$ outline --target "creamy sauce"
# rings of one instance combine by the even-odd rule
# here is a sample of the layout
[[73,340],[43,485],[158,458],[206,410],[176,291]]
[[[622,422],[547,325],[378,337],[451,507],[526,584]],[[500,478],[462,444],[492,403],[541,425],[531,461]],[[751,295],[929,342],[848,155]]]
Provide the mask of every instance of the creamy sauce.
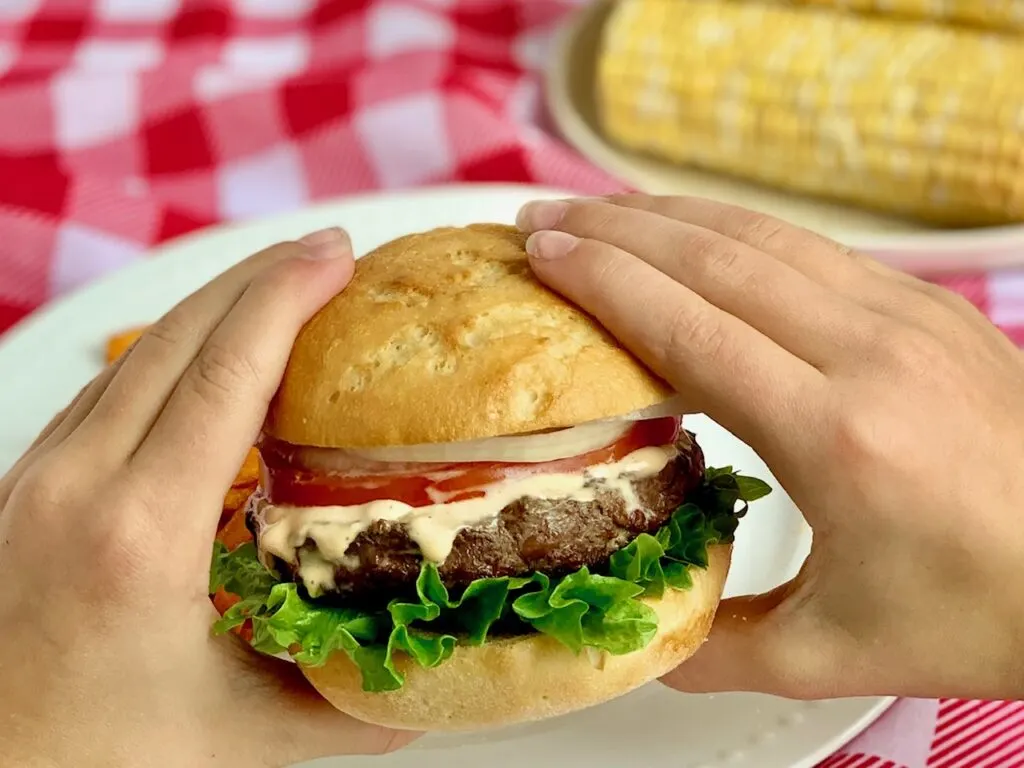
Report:
[[333,591],[336,585],[335,576],[336,565],[324,557],[320,551],[313,549],[303,549],[298,552],[299,570],[306,588],[311,596],[316,597],[326,592]]
[[[446,560],[460,530],[493,521],[504,507],[521,498],[593,502],[602,490],[621,494],[630,512],[641,507],[632,482],[659,474],[677,454],[677,448],[671,445],[647,447],[633,452],[619,461],[589,467],[584,472],[540,474],[511,477],[485,487],[481,497],[448,502],[438,497],[432,505],[416,507],[398,501],[385,499],[353,506],[294,507],[265,504],[257,515],[260,524],[259,545],[262,556],[273,555],[298,567],[299,575],[312,595],[334,588],[334,565],[351,566],[352,557],[345,554],[353,541],[376,521],[390,521],[404,525],[410,538],[418,545],[425,560],[440,564]],[[310,540],[317,546],[315,551],[303,547]]]

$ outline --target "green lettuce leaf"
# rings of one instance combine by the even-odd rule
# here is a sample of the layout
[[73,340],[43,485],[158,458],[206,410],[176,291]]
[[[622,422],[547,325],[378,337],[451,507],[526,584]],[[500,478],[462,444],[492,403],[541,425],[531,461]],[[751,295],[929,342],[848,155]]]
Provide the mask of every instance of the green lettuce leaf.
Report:
[[405,680],[394,661],[402,653],[423,668],[432,668],[449,659],[459,645],[483,645],[499,621],[503,632],[539,632],[551,636],[576,654],[589,647],[619,656],[644,648],[657,633],[657,613],[641,599],[660,596],[668,589],[688,589],[692,584],[691,569],[708,567],[708,546],[730,542],[748,503],[768,494],[771,488],[758,479],[742,476],[729,467],[707,470],[702,485],[656,534],[642,534],[611,557],[603,574],[585,567],[554,580],[541,573],[519,578],[477,579],[454,597],[444,585],[435,564],[424,564],[415,584],[415,599],[395,600],[377,609],[353,608],[308,599],[294,583],[282,583],[260,563],[255,546],[248,542],[229,552],[220,542],[215,545],[211,567],[210,593],[222,588],[240,598],[213,627],[218,634],[251,622],[253,648],[266,654],[290,653],[301,665],[320,666],[335,652],[345,652],[361,671],[365,691],[388,691],[400,688]]
[[614,654],[624,654],[644,647],[657,631],[657,617],[653,609],[635,598],[645,592],[642,586],[611,576],[592,574],[586,566],[552,584],[546,576],[536,573],[542,584],[541,590],[519,596],[513,603],[513,611],[534,629],[557,639],[577,654],[585,647],[593,647]]
[[218,587],[222,587],[228,592],[239,596],[268,593],[278,581],[274,574],[267,570],[258,559],[256,545],[252,542],[246,542],[230,553],[220,541],[215,542],[210,577],[210,594],[216,592]]

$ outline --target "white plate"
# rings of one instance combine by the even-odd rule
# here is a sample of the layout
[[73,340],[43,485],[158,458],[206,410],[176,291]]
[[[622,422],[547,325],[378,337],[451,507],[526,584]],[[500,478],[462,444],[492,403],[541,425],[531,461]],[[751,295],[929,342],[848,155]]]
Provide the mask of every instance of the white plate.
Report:
[[546,72],[546,99],[549,111],[562,135],[580,152],[599,167],[637,189],[654,194],[686,194],[722,200],[773,215],[827,235],[871,253],[904,270],[929,273],[1014,266],[1024,263],[1024,225],[950,231],[936,230],[911,221],[763,187],[739,179],[669,163],[621,148],[605,138],[599,129],[595,101],[595,64],[601,31],[610,8],[610,0],[593,0],[572,19],[557,39]]
[[[291,238],[336,223],[348,227],[359,253],[406,232],[447,224],[512,220],[518,207],[530,198],[566,196],[564,192],[519,186],[456,187],[351,199],[260,222],[214,229],[179,240],[159,250],[155,257],[91,286],[37,314],[0,341],[0,423],[5,424],[0,444],[0,470],[8,467],[58,409],[100,369],[104,339],[123,328],[153,320],[189,292],[247,254],[278,240]],[[884,711],[889,699],[844,700],[809,704],[753,695],[684,696],[653,685],[611,704],[551,722],[471,736],[427,736],[411,750],[371,762],[381,768],[445,766],[463,762],[499,768],[520,765],[525,761],[592,768],[620,768],[628,763],[686,766],[810,766],[859,732]],[[810,547],[810,533],[798,511],[780,490],[760,503],[741,526],[726,592],[736,594],[767,589],[794,575]],[[688,425],[697,432],[711,463],[730,464],[771,481],[768,470],[751,450],[708,419],[694,418]],[[365,763],[358,758],[317,763],[355,768]]]

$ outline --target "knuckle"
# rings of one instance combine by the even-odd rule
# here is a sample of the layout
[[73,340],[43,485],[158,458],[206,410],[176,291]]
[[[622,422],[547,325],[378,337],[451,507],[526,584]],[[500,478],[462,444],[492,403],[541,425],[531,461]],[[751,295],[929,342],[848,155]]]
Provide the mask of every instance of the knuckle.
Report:
[[736,220],[735,227],[736,239],[755,248],[767,250],[777,241],[784,238],[790,226],[780,221],[759,213],[738,209],[729,214]]
[[137,502],[120,506],[117,511],[110,515],[106,525],[94,535],[92,551],[96,562],[102,572],[117,572],[121,575],[135,575],[140,569],[137,565],[146,561],[148,554],[147,540],[150,534],[148,523],[144,523],[150,516],[146,506]]
[[171,310],[145,331],[144,338],[172,347],[182,344],[192,337],[194,331],[183,307],[179,305]]
[[905,375],[919,376],[923,374],[930,377],[943,375],[948,372],[950,363],[950,354],[944,343],[936,336],[924,330],[909,326],[892,329],[877,347],[890,367]]
[[984,318],[984,314],[980,311],[976,305],[962,294],[931,282],[921,281],[921,288],[925,295],[942,304],[962,316],[968,316],[978,318]]
[[916,289],[921,293],[933,299],[940,300],[953,296],[957,294],[936,283],[921,278],[912,274],[901,271],[897,271],[897,273],[905,284]]
[[[832,425],[831,453],[836,464],[851,469],[857,468],[861,470],[878,465],[885,460],[883,455],[886,443],[886,424],[892,421],[880,417],[878,409],[855,401],[839,409]],[[856,473],[851,471],[851,476],[861,476]]]
[[975,303],[962,294],[952,290],[933,284],[929,284],[934,292],[953,307],[969,313],[974,316],[983,317],[985,316]]
[[159,511],[150,497],[132,485],[117,483],[117,492],[105,494],[94,505],[102,508],[103,512],[94,516],[98,524],[89,527],[86,540],[90,558],[94,565],[92,582],[96,588],[113,597],[126,596],[138,591],[161,560],[157,548],[159,544],[152,522]]
[[713,273],[728,274],[741,267],[740,260],[740,253],[737,248],[727,247],[728,243],[716,238],[702,235],[696,235],[688,242],[686,258],[692,259],[695,264],[704,271]]
[[37,519],[44,520],[50,519],[64,507],[76,495],[72,485],[72,480],[67,472],[62,472],[59,467],[46,460],[41,460],[29,466],[18,480],[12,491],[12,497],[19,506],[24,506],[30,515]]
[[743,293],[756,288],[757,276],[754,271],[759,268],[756,263],[760,257],[756,252],[751,252],[747,246],[719,238],[703,236],[696,236],[687,247],[687,253],[683,258],[691,265],[705,285],[728,285],[731,290]]
[[608,227],[614,223],[617,216],[621,214],[617,206],[601,202],[590,202],[574,208],[567,213],[563,227],[559,227],[570,231],[585,232],[592,236],[600,239],[607,231]]
[[195,362],[191,378],[194,390],[205,399],[220,403],[234,398],[241,387],[249,386],[260,379],[258,367],[250,357],[220,344],[210,343],[202,350]]
[[696,314],[685,308],[680,308],[673,316],[668,328],[667,363],[672,367],[682,367],[687,363],[687,359],[696,355],[703,359],[712,359],[720,356],[724,341],[724,335],[720,324],[712,317],[704,312]]

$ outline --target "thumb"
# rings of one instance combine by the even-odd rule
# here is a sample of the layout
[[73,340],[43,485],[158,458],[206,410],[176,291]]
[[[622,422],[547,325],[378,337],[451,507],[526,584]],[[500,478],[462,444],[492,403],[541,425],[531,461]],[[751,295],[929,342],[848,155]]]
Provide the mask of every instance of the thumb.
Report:
[[[254,727],[246,731],[247,746],[260,758],[251,764],[279,766],[290,765],[325,757],[344,755],[380,755],[393,752],[406,746],[419,737],[419,733],[395,730],[363,722],[341,712],[320,696],[302,674],[297,664],[280,659],[259,655],[248,649],[235,649],[244,655],[250,684],[246,686],[244,706],[252,710],[249,721]],[[235,754],[245,754],[244,747]]]
[[830,681],[836,677],[833,646],[825,632],[812,616],[803,572],[797,578],[767,593],[728,599],[720,604],[707,641],[692,657],[662,678],[662,682],[676,690],[692,693],[729,692],[741,691],[765,693],[796,699],[813,699],[829,697],[831,689]]
[[395,730],[363,722],[341,712],[320,696],[302,674],[298,665],[278,659],[264,658],[277,666],[276,674],[284,696],[278,701],[276,722],[288,729],[291,735],[287,745],[291,748],[280,756],[282,766],[323,757],[342,755],[380,755],[398,750],[418,738],[419,733]]

